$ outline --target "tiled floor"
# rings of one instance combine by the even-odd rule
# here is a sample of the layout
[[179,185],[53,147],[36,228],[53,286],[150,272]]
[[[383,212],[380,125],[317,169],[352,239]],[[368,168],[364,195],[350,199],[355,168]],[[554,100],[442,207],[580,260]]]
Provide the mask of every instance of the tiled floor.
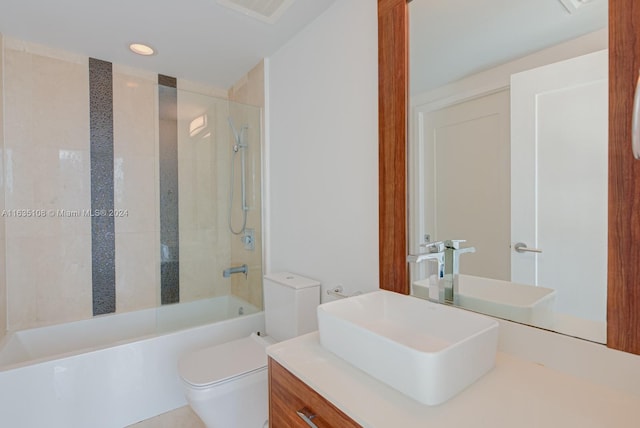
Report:
[[129,426],[129,428],[205,428],[204,424],[192,410],[189,406],[184,406],[173,411],[162,414],[155,417]]

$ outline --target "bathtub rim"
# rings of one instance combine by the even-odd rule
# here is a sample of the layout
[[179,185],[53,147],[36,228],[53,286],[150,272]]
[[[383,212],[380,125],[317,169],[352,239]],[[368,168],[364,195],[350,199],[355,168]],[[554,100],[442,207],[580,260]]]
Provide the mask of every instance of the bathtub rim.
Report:
[[[0,373],[6,371],[15,370],[34,365],[49,362],[55,360],[60,360],[74,357],[80,355],[95,353],[105,349],[121,347],[138,342],[145,342],[161,336],[171,336],[180,334],[188,330],[198,331],[203,330],[214,324],[226,324],[241,319],[257,316],[263,316],[265,310],[259,310],[249,314],[240,315],[216,321],[191,326],[183,327],[168,331],[157,331],[131,338],[127,338],[98,345],[81,347],[68,351],[32,358],[17,362],[5,364],[0,364]],[[90,321],[94,319],[126,315],[135,311],[129,312],[115,313],[100,315],[87,319],[54,324],[26,329],[12,331],[8,331],[0,341],[0,353],[9,343],[18,333],[43,328],[55,326],[61,326],[75,322],[82,321]],[[157,308],[148,308],[142,310],[153,310],[155,311],[163,307]],[[246,303],[254,307],[256,307],[247,302]],[[240,300],[237,296],[232,296]],[[192,302],[184,302],[188,304]]]

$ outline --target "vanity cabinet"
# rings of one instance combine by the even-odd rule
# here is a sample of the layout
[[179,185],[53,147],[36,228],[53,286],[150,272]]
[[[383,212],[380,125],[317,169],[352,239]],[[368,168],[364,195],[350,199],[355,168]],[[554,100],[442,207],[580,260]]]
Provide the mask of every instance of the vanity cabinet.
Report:
[[[269,372],[269,419],[271,428],[306,428],[315,426],[319,428],[326,428],[331,427],[342,428],[361,427],[359,425],[274,360],[269,358],[268,368]],[[312,424],[306,422],[301,415],[307,416]]]

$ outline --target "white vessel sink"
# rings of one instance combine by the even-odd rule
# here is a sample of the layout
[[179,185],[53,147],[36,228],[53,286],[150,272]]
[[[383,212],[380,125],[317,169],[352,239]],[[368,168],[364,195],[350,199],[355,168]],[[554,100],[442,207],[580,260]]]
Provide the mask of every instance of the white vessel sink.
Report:
[[455,304],[468,309],[514,321],[544,328],[554,328],[554,314],[556,291],[549,288],[521,284],[505,281],[467,275],[459,275],[458,284],[458,291],[454,298]]
[[317,310],[320,340],[322,346],[363,371],[423,404],[436,405],[448,400],[494,367],[498,337],[498,323],[491,318],[463,310],[387,291],[381,290],[366,294],[320,305]]

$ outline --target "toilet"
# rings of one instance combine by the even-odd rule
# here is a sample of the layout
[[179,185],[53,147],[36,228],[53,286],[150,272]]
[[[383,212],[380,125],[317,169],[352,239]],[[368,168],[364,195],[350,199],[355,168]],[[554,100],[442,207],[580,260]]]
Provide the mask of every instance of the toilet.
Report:
[[263,284],[266,336],[253,333],[248,337],[203,349],[186,355],[179,360],[178,369],[188,403],[208,428],[259,428],[268,427],[268,380],[266,347],[271,344],[317,330],[316,308],[320,301],[320,282],[288,272],[265,274]]

